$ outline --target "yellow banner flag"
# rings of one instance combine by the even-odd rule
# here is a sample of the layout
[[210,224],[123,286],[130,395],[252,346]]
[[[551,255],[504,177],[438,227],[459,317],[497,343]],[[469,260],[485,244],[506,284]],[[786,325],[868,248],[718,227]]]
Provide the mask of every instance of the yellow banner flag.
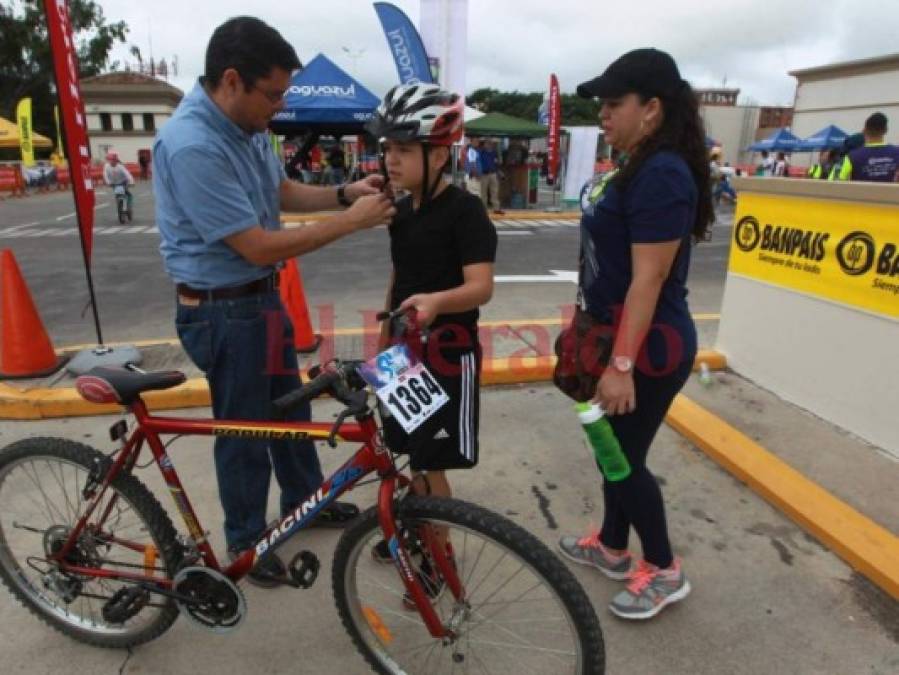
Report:
[[59,121],[58,106],[54,105],[54,115],[57,137],[56,153],[60,161],[65,159],[65,151],[62,140]]
[[33,148],[32,121],[32,101],[29,96],[20,100],[17,106],[16,114],[19,131],[22,161],[25,166],[31,166],[35,164]]

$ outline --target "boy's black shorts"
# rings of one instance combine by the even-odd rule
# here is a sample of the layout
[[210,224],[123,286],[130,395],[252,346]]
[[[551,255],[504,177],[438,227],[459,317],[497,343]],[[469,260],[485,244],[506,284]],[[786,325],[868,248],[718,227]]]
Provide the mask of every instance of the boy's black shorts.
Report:
[[393,452],[411,455],[410,467],[414,471],[430,471],[474,467],[478,461],[479,400],[481,359],[479,349],[453,354],[444,354],[440,364],[425,363],[428,368],[450,399],[434,416],[427,420],[410,435],[406,434],[401,425],[392,417],[385,417],[386,409],[381,406],[385,442]]

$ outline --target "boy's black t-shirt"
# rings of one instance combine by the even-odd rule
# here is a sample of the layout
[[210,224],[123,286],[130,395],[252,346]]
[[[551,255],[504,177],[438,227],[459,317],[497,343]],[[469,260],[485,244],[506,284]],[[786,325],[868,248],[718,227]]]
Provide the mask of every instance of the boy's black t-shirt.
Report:
[[[471,264],[495,262],[497,242],[496,230],[480,198],[450,184],[428,204],[416,212],[411,207],[411,199],[406,203],[398,203],[398,212],[389,227],[392,260],[396,277],[391,292],[391,309],[396,309],[406,298],[419,293],[431,293],[455,288],[464,284],[463,267]],[[439,315],[432,325],[432,330],[442,326],[453,325],[464,327],[476,340],[477,322],[480,312],[477,308],[461,313]]]

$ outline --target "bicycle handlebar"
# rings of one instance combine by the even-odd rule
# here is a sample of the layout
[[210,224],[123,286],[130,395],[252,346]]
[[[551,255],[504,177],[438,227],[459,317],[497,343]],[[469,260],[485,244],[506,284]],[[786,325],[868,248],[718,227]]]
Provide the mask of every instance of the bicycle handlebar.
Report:
[[[276,399],[271,403],[277,412],[284,415],[291,409],[324,393],[328,392],[347,407],[338,417],[329,439],[329,444],[334,445],[334,435],[345,418],[351,415],[360,415],[368,410],[366,403],[367,394],[361,392],[366,386],[364,381],[356,370],[361,361],[343,361],[335,360],[328,363],[310,368],[309,375],[312,379],[298,389]],[[417,331],[414,308],[381,312],[376,315],[378,321],[390,320],[399,317],[405,318],[407,324],[403,329]]]
[[336,384],[342,377],[342,373],[335,369],[323,371],[311,381],[304,385],[300,388],[285,395],[273,401],[273,405],[279,412],[284,413],[302,402],[315,398]]

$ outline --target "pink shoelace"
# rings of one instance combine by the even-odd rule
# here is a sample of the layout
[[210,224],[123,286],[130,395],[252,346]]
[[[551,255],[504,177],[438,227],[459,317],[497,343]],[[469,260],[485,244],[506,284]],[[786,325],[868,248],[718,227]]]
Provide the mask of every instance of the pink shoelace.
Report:
[[661,571],[655,566],[648,563],[644,560],[640,560],[636,568],[631,574],[631,580],[627,586],[627,590],[633,594],[637,595],[642,592]]

